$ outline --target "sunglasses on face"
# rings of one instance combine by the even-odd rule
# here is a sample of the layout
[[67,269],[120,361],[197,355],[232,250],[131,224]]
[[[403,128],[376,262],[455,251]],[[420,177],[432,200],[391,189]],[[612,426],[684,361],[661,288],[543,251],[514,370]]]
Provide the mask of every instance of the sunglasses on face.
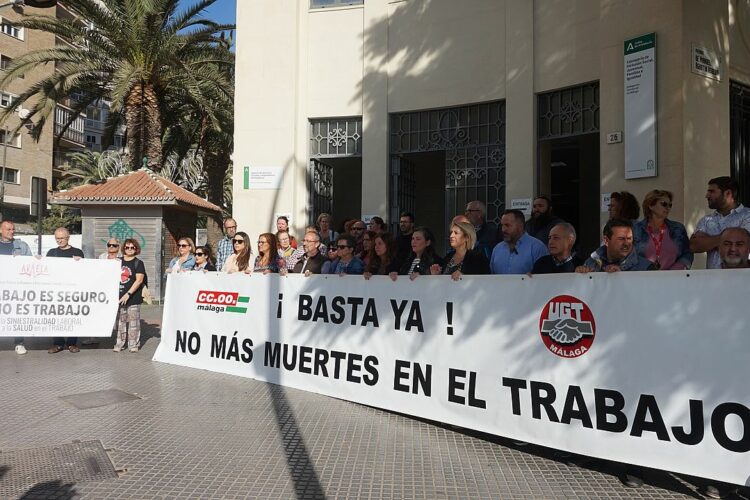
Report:
[[183,248],[188,247],[191,245],[185,244],[179,244],[178,247]]
[[339,249],[342,249],[351,248],[347,245],[337,245],[338,250]]
[[135,250],[135,247],[133,246],[125,246],[124,249],[127,250]]
[[244,240],[240,239],[238,240],[233,240],[233,244],[244,244]]
[[195,255],[198,256],[205,256],[205,254],[204,253],[196,252]]
[[107,247],[112,248],[116,248],[120,246],[119,244],[115,243],[107,243]]
[[659,203],[662,207],[667,208],[672,208],[673,204],[671,202],[663,201],[662,201]]

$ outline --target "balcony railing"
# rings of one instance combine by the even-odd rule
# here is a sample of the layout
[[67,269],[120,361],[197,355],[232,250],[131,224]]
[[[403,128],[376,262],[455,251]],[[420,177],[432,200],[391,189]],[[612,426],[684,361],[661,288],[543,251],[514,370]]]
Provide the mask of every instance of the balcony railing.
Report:
[[[76,146],[83,147],[85,144],[85,136],[84,132],[86,115],[80,112],[71,125],[62,135],[62,139],[75,144]],[[74,113],[72,109],[58,103],[55,110],[55,136],[58,135]]]

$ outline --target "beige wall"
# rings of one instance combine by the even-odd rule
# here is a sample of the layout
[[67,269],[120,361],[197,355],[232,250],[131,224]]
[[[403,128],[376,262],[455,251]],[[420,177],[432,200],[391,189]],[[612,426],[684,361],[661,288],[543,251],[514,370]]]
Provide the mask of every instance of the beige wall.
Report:
[[[366,0],[363,6],[310,10],[305,2],[290,0],[261,0],[238,3],[238,49],[235,205],[240,226],[267,229],[272,212],[294,212],[297,232],[304,224],[306,204],[305,175],[308,158],[308,118],[363,116],[362,213],[387,215],[388,173],[388,113],[452,106],[499,99],[506,99],[506,199],[532,197],[537,187],[536,94],[592,81],[600,82],[600,193],[627,189],[640,198],[654,187],[675,192],[674,219],[683,220],[690,229],[706,211],[703,195],[707,178],[729,173],[729,77],[750,83],[750,0],[470,0]],[[606,132],[623,131],[623,40],[650,32],[657,33],[657,91],[658,177],[628,181],[624,180],[624,143],[606,145]],[[287,170],[282,190],[246,192],[241,188],[243,165],[283,165]],[[725,65],[721,83],[690,73],[691,43],[705,45],[721,55]],[[602,224],[607,214],[599,213]]]

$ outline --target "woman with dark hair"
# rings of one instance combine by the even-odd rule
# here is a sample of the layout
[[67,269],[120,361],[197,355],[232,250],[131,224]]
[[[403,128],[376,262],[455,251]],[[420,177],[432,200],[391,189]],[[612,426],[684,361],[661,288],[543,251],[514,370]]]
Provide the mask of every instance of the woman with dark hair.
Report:
[[378,234],[382,233],[387,232],[385,221],[379,216],[375,216],[370,218],[370,222],[368,224],[368,229]]
[[435,252],[434,247],[434,238],[433,233],[427,228],[422,226],[415,229],[412,234],[411,245],[411,253],[406,261],[402,263],[398,273],[393,272],[389,273],[390,277],[395,281],[397,278],[397,274],[410,276],[411,281],[415,279],[420,275],[429,275],[431,266],[437,263],[442,269],[443,261]]
[[476,242],[476,233],[472,224],[467,222],[455,221],[451,226],[449,241],[453,251],[450,255],[445,257],[447,262],[442,269],[438,264],[433,264],[430,268],[431,274],[436,275],[443,274],[451,276],[453,280],[459,280],[463,274],[490,274],[489,262],[483,251],[473,249]]
[[214,266],[211,251],[209,246],[205,245],[196,247],[195,254],[195,265],[192,270],[195,271],[216,271],[216,267]]
[[640,207],[637,198],[632,194],[626,191],[612,192],[610,196],[609,212],[610,220],[615,219],[626,219],[634,222],[639,218],[640,212]]
[[142,293],[142,288],[147,281],[144,263],[136,256],[140,254],[140,244],[134,239],[130,238],[123,241],[123,256],[121,260],[121,274],[119,290],[119,297],[118,330],[117,341],[113,349],[114,352],[121,352],[125,347],[126,340],[130,352],[138,352],[140,339],[140,306],[143,302]]
[[284,275],[287,273],[287,269],[285,260],[278,256],[278,244],[274,233],[263,233],[258,238],[257,244],[258,248],[258,255],[255,260],[253,271],[265,274],[276,273]]
[[387,275],[393,272],[398,273],[399,268],[399,264],[396,260],[397,246],[396,241],[392,234],[386,232],[375,236],[371,246],[365,271],[363,275],[365,279],[369,279],[373,275]]
[[373,244],[374,240],[378,233],[368,230],[363,233],[362,239],[362,252],[358,255],[364,263],[366,268],[369,261],[369,257]]
[[673,195],[670,191],[660,190],[652,190],[645,197],[642,205],[644,218],[634,224],[633,231],[634,245],[640,258],[646,259],[654,263],[656,269],[665,270],[681,270],[690,269],[693,261],[693,255],[690,251],[687,233],[683,224],[668,219],[672,206]]
[[249,273],[251,272],[249,265],[250,258],[252,253],[251,249],[249,236],[244,232],[241,231],[236,233],[232,239],[233,249],[234,253],[228,257],[222,269],[223,272],[230,273],[240,272]]

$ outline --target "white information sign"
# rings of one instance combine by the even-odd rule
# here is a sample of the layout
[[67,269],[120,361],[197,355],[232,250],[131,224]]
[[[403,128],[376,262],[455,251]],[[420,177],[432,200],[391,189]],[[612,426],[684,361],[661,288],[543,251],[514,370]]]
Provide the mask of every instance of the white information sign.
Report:
[[625,179],[631,179],[657,176],[657,132],[656,109],[656,68],[655,33],[650,33],[624,42],[624,132],[625,154]]
[[121,269],[120,260],[79,259],[46,257],[42,258],[0,256],[0,337],[32,337],[71,336],[110,337],[118,306],[119,288]]
[[721,67],[720,60],[716,53],[705,47],[698,46],[694,44],[692,45],[691,62],[691,69],[693,73],[700,75],[719,81],[721,80]]
[[531,216],[532,204],[532,198],[524,198],[522,199],[512,199],[510,208],[520,210],[527,216]]
[[740,484],[750,483],[750,363],[749,308],[743,306],[750,270],[702,271],[627,272],[536,276],[467,276],[456,282],[445,276],[424,276],[413,281],[401,276],[395,283],[387,277],[321,276],[203,273],[182,273],[169,275],[160,344],[154,360],[247,377],[581,454]]
[[279,189],[280,187],[283,176],[283,167],[277,166],[251,166],[247,168],[247,181],[248,185],[247,189],[270,190]]

